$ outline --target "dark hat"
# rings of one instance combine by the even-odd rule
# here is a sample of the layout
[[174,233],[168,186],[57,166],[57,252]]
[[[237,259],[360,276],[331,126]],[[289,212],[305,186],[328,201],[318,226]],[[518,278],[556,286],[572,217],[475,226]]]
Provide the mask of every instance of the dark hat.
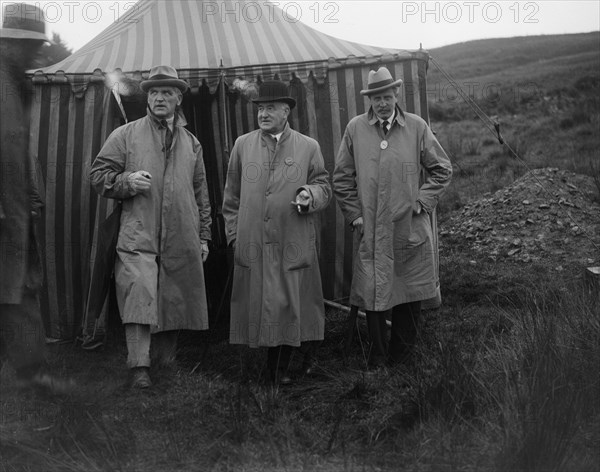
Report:
[[361,95],[369,95],[387,90],[387,89],[396,87],[404,83],[401,79],[394,81],[389,70],[385,67],[381,67],[376,71],[370,71],[368,75],[368,82],[367,89],[359,91]]
[[292,110],[296,104],[296,100],[288,95],[288,90],[287,85],[283,82],[274,80],[272,81],[266,81],[261,84],[259,90],[259,96],[251,101],[255,103],[274,102],[282,102],[288,104]]
[[34,5],[22,3],[14,3],[8,2],[4,5],[2,29],[0,27],[0,38],[19,39],[31,39],[44,41],[52,43],[46,36],[45,31],[45,22],[43,12],[41,9]]
[[188,88],[188,84],[184,81],[178,78],[177,70],[170,66],[162,65],[152,67],[149,74],[148,80],[142,81],[140,84],[141,89],[146,92],[153,87],[165,87],[172,86],[177,88],[184,94]]

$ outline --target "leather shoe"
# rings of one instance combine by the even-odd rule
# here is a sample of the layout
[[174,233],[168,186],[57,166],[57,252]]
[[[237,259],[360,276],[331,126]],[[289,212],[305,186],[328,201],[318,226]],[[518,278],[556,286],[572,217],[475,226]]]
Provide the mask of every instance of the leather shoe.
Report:
[[149,375],[149,369],[146,367],[136,367],[132,369],[132,380],[131,387],[134,389],[143,389],[148,388],[152,386],[152,382]]

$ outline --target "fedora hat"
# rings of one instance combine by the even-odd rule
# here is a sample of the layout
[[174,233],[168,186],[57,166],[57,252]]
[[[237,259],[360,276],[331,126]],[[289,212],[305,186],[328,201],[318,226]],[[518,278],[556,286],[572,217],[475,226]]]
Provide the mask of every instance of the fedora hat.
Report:
[[369,95],[399,86],[404,82],[400,79],[396,80],[392,78],[391,74],[387,68],[382,66],[376,71],[371,70],[368,75],[367,89],[361,90],[360,95]]
[[2,27],[0,29],[0,38],[15,39],[29,39],[45,41],[49,43],[53,43],[47,37],[45,33],[46,24],[44,18],[43,11],[35,5],[20,3],[4,3]]
[[178,78],[177,72],[174,67],[163,65],[155,66],[151,68],[148,79],[140,83],[140,86],[143,91],[147,93],[151,87],[165,87],[172,86],[178,88],[183,94],[188,90],[188,85],[185,81]]
[[266,81],[261,84],[259,90],[259,96],[251,101],[255,103],[274,102],[282,102],[288,104],[292,110],[296,104],[296,100],[288,95],[287,85],[281,81],[274,80],[270,81]]

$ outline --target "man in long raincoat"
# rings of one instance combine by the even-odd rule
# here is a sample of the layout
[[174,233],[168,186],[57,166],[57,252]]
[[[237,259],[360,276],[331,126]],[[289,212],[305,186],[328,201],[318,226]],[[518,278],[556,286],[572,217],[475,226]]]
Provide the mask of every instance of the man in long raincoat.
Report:
[[228,243],[234,246],[234,270],[231,303],[230,344],[247,344],[251,347],[268,346],[267,363],[271,380],[284,384],[292,381],[286,372],[293,347],[308,341],[321,341],[324,336],[324,307],[317,249],[317,212],[324,209],[331,199],[331,190],[320,147],[316,141],[291,129],[287,121],[290,111],[295,105],[295,100],[288,96],[286,84],[279,81],[267,81],[262,84],[257,100],[259,129],[239,137],[232,149],[224,195],[223,209]]
[[21,387],[34,387],[53,393],[68,393],[74,386],[45,372],[45,335],[38,295],[42,280],[42,268],[35,228],[44,204],[36,176],[36,167],[28,149],[29,130],[27,124],[26,97],[27,93],[25,71],[32,66],[35,57],[44,42],[49,42],[46,37],[43,11],[37,6],[28,4],[3,2],[3,24],[0,30],[0,258],[0,367],[6,356],[15,370],[17,380]]
[[94,162],[90,174],[93,187],[102,196],[122,200],[122,214],[117,246],[115,273],[118,306],[125,327],[128,352],[127,364],[132,370],[132,387],[145,388],[151,385],[149,373],[151,340],[153,356],[160,364],[173,364],[178,330],[204,330],[208,328],[208,318],[203,265],[208,253],[208,242],[211,237],[210,206],[201,144],[185,127],[184,117],[177,112],[187,85],[171,66],[156,66],[151,69],[148,80],[142,82],[141,87],[148,95],[148,111],[145,117],[120,127],[110,135]]
[[[371,346],[369,360],[370,366],[379,367],[385,363],[387,354],[391,363],[401,361],[410,352],[415,340],[422,301],[436,296],[435,258],[429,214],[436,206],[439,198],[450,181],[452,170],[450,161],[425,121],[416,115],[402,111],[399,107],[397,97],[402,80],[393,80],[388,68],[382,67],[377,71],[371,71],[368,76],[368,87],[360,93],[369,97],[371,106],[367,113],[355,117],[348,123],[337,155],[333,178],[334,191],[342,212],[355,231],[358,247],[354,259],[350,303],[366,310]],[[386,318],[391,312],[392,330],[388,350],[386,346]],[[423,169],[427,171],[427,178],[422,182],[420,178]]]

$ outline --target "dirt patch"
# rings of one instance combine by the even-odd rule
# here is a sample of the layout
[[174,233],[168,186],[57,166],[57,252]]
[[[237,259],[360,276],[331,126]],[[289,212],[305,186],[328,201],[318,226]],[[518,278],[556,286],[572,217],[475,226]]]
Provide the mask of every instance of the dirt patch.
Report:
[[600,204],[597,200],[598,191],[591,177],[553,168],[533,169],[507,187],[467,205],[440,225],[440,245],[469,252],[474,264],[481,257],[494,261],[507,260],[520,263],[543,262],[550,264],[553,269],[560,272],[569,267],[591,266],[600,263]]

